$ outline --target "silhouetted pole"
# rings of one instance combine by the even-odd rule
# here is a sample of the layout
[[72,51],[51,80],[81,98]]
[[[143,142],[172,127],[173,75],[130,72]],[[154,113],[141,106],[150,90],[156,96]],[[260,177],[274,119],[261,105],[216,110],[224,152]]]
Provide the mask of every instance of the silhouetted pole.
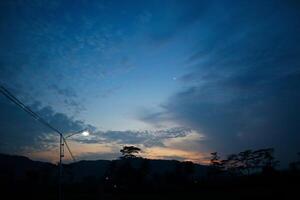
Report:
[[[60,135],[60,151],[59,170],[59,200],[62,200],[62,159],[64,156],[64,144],[66,144],[67,149],[69,152],[73,160],[76,161],[68,145],[66,140],[63,135],[62,132],[57,129],[50,124],[46,121],[38,114],[33,111],[27,106],[23,103],[10,92],[4,87],[0,85],[0,92],[12,102],[18,106],[18,107],[27,113],[36,120],[42,124]],[[88,133],[90,132],[86,131],[85,132],[83,135],[86,136],[90,134]]]
[[59,168],[59,195],[58,193],[59,197],[59,200],[60,200],[64,199],[62,197],[62,159],[64,156],[64,143],[62,134],[60,134],[60,153]]
[[62,181],[63,183],[63,169],[62,160],[64,156],[64,144],[66,144],[66,146],[70,153],[74,161],[76,161],[73,155],[69,149],[68,144],[66,142],[66,138],[68,138],[77,134],[83,134],[84,136],[88,136],[90,134],[88,130],[86,129],[79,131],[69,135],[64,138],[64,137],[62,133],[58,133],[60,134],[60,150],[59,167],[59,190],[58,194],[59,196],[59,200],[62,200],[63,198]]

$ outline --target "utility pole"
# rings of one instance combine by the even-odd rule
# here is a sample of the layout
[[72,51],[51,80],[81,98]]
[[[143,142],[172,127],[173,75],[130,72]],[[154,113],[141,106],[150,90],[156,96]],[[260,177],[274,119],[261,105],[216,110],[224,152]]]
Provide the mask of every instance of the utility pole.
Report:
[[62,160],[64,156],[64,143],[62,134],[60,134],[60,151],[59,166],[59,195],[58,193],[59,197],[59,200],[60,200],[64,199],[61,197],[63,197],[62,192],[62,171],[63,169],[62,164]]
[[59,193],[58,191],[59,200],[63,200],[62,187],[62,170],[63,172],[62,160],[64,156],[64,145],[65,145],[73,160],[74,161],[76,161],[70,149],[66,140],[66,138],[68,138],[76,134],[80,133],[84,136],[88,136],[90,132],[86,129],[83,130],[72,134],[66,137],[63,136],[63,133],[51,125],[46,121],[38,114],[33,111],[27,106],[24,104],[18,99],[10,92],[4,87],[0,85],[0,93],[1,93],[20,108],[21,109],[30,115],[36,120],[42,124],[60,135],[60,140],[59,144],[60,148],[59,167],[59,187],[58,185]]

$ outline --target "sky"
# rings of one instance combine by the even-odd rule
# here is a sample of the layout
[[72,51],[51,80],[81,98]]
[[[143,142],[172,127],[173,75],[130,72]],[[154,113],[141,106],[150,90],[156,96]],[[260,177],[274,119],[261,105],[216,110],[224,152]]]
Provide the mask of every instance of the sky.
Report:
[[[78,135],[69,140],[70,146],[77,159],[117,159],[120,155],[119,150],[126,145],[134,145],[141,148],[143,158],[189,160],[204,164],[208,161],[210,152],[218,151],[223,156],[249,149],[274,148],[276,157],[285,165],[296,158],[300,142],[300,4],[297,0],[276,1],[230,1],[178,0],[112,1],[2,0],[0,6],[0,83],[51,124],[67,135],[88,127],[92,133],[88,138]],[[58,162],[58,138],[56,134],[40,124],[10,102],[2,95],[0,99],[0,152],[28,156],[33,159]]]

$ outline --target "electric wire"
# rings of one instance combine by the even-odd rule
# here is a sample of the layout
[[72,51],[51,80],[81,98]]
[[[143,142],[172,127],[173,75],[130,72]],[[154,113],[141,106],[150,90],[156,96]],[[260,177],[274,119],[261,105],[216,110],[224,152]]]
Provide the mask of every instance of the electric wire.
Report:
[[20,108],[31,116],[36,120],[38,121],[49,128],[50,129],[57,133],[63,138],[63,142],[65,143],[68,150],[74,162],[76,160],[64,136],[63,137],[63,133],[56,128],[54,127],[46,121],[39,115],[33,111],[27,106],[23,103],[10,92],[4,87],[2,86],[0,86],[0,92],[7,98],[15,104]]

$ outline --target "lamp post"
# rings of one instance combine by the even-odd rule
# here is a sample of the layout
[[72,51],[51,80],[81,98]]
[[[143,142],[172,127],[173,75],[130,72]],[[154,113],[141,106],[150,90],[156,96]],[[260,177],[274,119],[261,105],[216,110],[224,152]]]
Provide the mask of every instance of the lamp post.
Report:
[[76,132],[66,137],[65,138],[63,134],[61,131],[54,127],[45,120],[38,114],[36,113],[23,103],[16,97],[4,87],[5,86],[0,85],[0,93],[1,93],[20,108],[36,120],[45,126],[57,133],[60,137],[60,150],[59,169],[59,200],[63,199],[62,198],[62,159],[64,156],[64,144],[66,145],[67,149],[69,152],[74,161],[75,161],[75,159],[67,143],[66,138],[68,138],[76,134],[80,134],[80,133],[84,136],[88,136],[90,132],[86,129],[82,130],[83,131]]
[[86,129],[79,131],[71,134],[65,137],[60,133],[60,150],[59,167],[59,200],[62,200],[62,160],[64,156],[64,149],[65,139],[66,139],[73,136],[78,134],[82,134],[84,136],[89,136],[90,134],[88,130],[89,129]]
[[78,134],[82,134],[84,136],[89,136],[90,134],[89,130],[87,129],[83,129],[83,130],[73,133],[67,136],[65,136],[66,139],[73,136]]
[[42,124],[58,134],[59,134],[60,138],[60,150],[59,169],[59,200],[63,199],[62,198],[62,159],[64,156],[64,144],[66,145],[67,149],[69,152],[74,161],[75,161],[75,159],[67,143],[66,138],[67,138],[76,134],[80,134],[80,133],[84,136],[89,136],[89,132],[86,128],[82,131],[76,132],[66,137],[65,138],[63,134],[61,131],[54,127],[45,120],[38,114],[36,113],[23,103],[16,97],[4,87],[5,86],[0,85],[0,93],[1,93],[20,108],[36,120]]

